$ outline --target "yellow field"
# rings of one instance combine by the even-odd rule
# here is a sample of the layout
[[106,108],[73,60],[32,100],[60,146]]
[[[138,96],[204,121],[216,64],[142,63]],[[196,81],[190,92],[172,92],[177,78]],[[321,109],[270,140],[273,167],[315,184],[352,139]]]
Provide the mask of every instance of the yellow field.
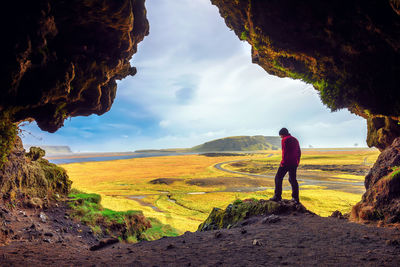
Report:
[[[266,151],[265,154],[259,154],[230,157],[209,157],[198,155],[173,156],[146,158],[138,158],[123,160],[77,163],[62,165],[67,171],[73,183],[73,187],[81,191],[100,194],[102,198],[102,205],[107,208],[120,211],[129,210],[142,210],[145,216],[157,218],[162,222],[169,224],[181,231],[195,231],[200,223],[206,218],[213,207],[224,208],[236,199],[254,198],[261,199],[270,198],[273,193],[273,179],[266,177],[248,176],[244,174],[230,173],[214,168],[214,164],[230,161],[242,161],[249,165],[277,164],[280,160],[280,151]],[[353,193],[350,183],[355,182],[361,183],[365,177],[341,172],[335,173],[316,170],[307,170],[299,173],[299,177],[303,173],[316,179],[326,181],[342,181],[345,189],[334,188],[321,184],[300,183],[300,194],[301,202],[310,210],[322,216],[327,216],[336,210],[348,212],[353,205],[360,200],[362,187],[357,185]],[[379,154],[379,151],[341,151],[329,152],[307,151],[302,154],[302,164],[317,165],[347,165],[352,164],[371,165]],[[283,194],[283,198],[290,198],[290,187]],[[274,167],[269,171],[260,174],[270,173],[272,176],[276,170]],[[237,169],[225,163],[223,167],[227,169]],[[284,187],[288,185],[286,177]],[[267,188],[260,191],[260,187]]]

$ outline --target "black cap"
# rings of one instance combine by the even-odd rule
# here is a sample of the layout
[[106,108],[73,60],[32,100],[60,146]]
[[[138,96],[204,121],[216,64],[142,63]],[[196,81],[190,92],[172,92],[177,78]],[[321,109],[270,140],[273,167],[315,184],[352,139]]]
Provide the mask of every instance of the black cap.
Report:
[[286,128],[283,128],[279,131],[279,135],[288,135],[289,133],[289,132]]

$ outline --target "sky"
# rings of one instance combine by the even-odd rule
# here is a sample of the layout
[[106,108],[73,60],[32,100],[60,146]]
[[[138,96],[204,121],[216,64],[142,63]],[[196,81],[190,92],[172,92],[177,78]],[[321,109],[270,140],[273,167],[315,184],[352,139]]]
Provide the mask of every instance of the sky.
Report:
[[138,46],[138,52],[132,57],[131,64],[139,70],[135,76],[126,78],[118,82],[117,96],[110,111],[102,116],[75,117],[66,120],[63,128],[52,134],[41,131],[34,122],[23,126],[21,134],[24,144],[37,145],[69,145],[74,152],[103,152],[132,151],[140,149],[151,149],[191,147],[208,141],[228,136],[251,135],[277,136],[280,128],[285,127],[298,139],[302,147],[354,147],[355,143],[360,147],[366,147],[366,120],[345,110],[332,112],[322,104],[317,92],[312,86],[298,80],[271,76],[259,66],[251,63],[251,47],[245,42],[240,40],[225,24],[216,7],[210,4],[210,0],[146,0],[147,15],[150,25],[150,33]]

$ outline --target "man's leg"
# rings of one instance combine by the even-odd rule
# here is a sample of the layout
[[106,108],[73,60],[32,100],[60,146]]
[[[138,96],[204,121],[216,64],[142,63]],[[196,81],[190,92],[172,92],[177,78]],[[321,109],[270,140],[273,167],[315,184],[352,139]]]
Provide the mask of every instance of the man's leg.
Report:
[[274,197],[270,200],[281,200],[282,190],[282,183],[283,179],[287,172],[288,171],[286,167],[279,167],[275,177],[275,190]]
[[289,174],[289,181],[291,185],[292,189],[292,197],[295,201],[299,202],[299,188],[296,175],[297,169],[297,168],[295,165],[294,167],[290,167],[288,168]]

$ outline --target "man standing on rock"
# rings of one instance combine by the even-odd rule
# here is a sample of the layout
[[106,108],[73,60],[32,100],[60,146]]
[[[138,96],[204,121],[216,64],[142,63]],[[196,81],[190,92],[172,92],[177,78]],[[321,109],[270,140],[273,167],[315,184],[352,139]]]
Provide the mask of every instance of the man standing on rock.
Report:
[[282,138],[281,142],[282,150],[282,159],[279,167],[275,177],[275,191],[274,196],[269,200],[276,201],[280,201],[282,198],[282,183],[283,179],[287,172],[289,172],[289,181],[291,185],[292,189],[292,201],[299,203],[299,190],[298,183],[296,177],[297,168],[300,162],[301,152],[298,140],[295,137],[291,136],[286,128],[282,128],[279,132],[280,137]]

